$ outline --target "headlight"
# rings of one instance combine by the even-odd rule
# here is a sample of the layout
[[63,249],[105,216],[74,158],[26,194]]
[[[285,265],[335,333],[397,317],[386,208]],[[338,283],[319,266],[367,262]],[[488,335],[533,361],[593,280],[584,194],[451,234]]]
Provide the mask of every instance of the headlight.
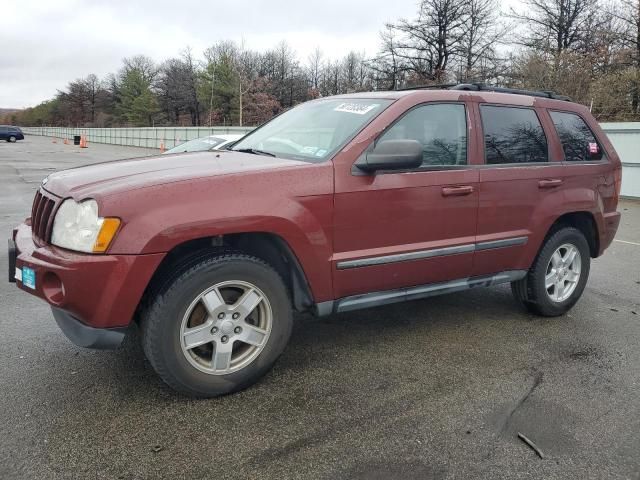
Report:
[[91,253],[102,253],[106,251],[120,225],[120,220],[116,218],[102,218],[98,216],[98,206],[96,200],[88,200],[78,203],[71,199],[66,199],[59,208],[54,219],[51,241],[54,245],[76,251]]

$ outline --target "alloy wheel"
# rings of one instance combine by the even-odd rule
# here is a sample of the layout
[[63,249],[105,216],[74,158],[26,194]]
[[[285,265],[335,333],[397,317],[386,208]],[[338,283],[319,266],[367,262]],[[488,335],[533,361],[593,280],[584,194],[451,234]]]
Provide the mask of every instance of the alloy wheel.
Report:
[[253,284],[242,281],[226,281],[214,285],[197,296],[187,309],[182,321],[180,331],[180,342],[182,351],[189,363],[202,372],[214,375],[225,375],[242,369],[255,360],[266,344],[272,328],[273,316],[269,300],[261,290]]
[[560,246],[553,254],[547,266],[545,278],[545,288],[550,299],[557,303],[563,302],[569,298],[575,290],[580,279],[582,260],[578,248],[574,245],[568,243]]

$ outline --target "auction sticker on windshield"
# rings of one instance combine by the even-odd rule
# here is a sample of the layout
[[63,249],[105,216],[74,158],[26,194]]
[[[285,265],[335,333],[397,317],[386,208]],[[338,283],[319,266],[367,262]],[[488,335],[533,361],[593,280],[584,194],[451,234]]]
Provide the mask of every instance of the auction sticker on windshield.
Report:
[[335,108],[334,111],[341,112],[353,113],[361,115],[364,115],[379,106],[379,104],[371,104],[347,103],[342,103]]

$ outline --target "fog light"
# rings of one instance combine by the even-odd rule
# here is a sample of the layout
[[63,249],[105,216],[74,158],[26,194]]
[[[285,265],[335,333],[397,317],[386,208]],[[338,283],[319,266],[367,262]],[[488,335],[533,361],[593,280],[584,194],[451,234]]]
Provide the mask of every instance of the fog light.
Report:
[[42,284],[42,289],[45,296],[48,301],[56,305],[60,305],[64,300],[65,294],[64,290],[64,286],[61,280],[55,273],[51,272],[47,272],[44,276]]

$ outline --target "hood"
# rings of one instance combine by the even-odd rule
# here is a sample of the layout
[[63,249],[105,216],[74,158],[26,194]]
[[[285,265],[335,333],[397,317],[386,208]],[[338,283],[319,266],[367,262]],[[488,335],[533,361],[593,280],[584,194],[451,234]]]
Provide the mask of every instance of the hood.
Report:
[[270,169],[310,165],[306,162],[239,152],[217,152],[213,151],[164,155],[106,162],[62,171],[51,174],[43,183],[46,190],[60,197],[72,197],[78,201],[89,197],[93,198],[110,195],[129,190],[206,177],[234,174],[250,174]]

